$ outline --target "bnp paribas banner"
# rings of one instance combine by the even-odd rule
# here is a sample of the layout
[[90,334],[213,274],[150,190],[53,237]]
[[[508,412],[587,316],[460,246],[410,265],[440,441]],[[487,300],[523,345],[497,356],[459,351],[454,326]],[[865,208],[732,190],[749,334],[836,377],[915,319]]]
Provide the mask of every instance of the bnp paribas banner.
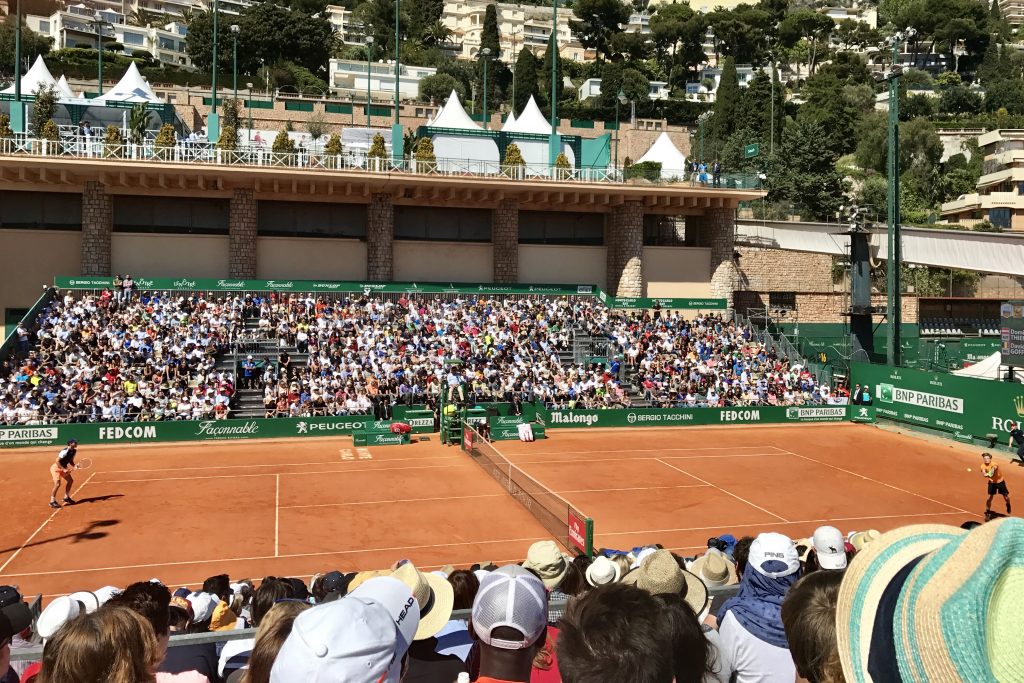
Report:
[[667,409],[641,408],[636,409],[578,410],[538,410],[536,419],[549,428],[597,427],[658,427],[729,424],[838,422],[845,421],[872,422],[875,416],[868,410],[860,411],[860,406],[826,405],[825,406]]
[[335,436],[351,434],[356,431],[373,430],[387,430],[392,422],[375,420],[370,416],[338,416],[331,417],[231,420],[72,424],[28,426],[0,426],[0,448],[61,445],[74,437],[81,444],[104,444],[249,439]]
[[861,385],[868,384],[874,400],[874,407],[879,417],[922,426],[950,433],[956,439],[968,442],[995,434],[1005,443],[1008,422],[1024,420],[1024,385],[996,381],[960,377],[953,375],[855,362],[852,366],[852,381]]

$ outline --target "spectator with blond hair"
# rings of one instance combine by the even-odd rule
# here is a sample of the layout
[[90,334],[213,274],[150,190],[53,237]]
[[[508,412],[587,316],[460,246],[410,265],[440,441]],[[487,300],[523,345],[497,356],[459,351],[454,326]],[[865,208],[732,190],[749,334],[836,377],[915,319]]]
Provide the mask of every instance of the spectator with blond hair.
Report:
[[833,571],[818,571],[807,575],[795,584],[783,602],[781,614],[790,650],[800,683],[845,683],[836,641],[836,609],[843,573]]
[[255,638],[255,643],[248,660],[247,668],[238,670],[227,678],[228,683],[269,683],[272,668],[281,647],[291,632],[293,624],[297,616],[311,606],[298,600],[287,599],[276,604],[263,616]]
[[143,617],[127,607],[114,605],[102,608],[92,613],[84,613],[64,625],[46,642],[43,652],[42,668],[37,683],[155,683],[157,666],[160,660],[159,646],[152,627]]

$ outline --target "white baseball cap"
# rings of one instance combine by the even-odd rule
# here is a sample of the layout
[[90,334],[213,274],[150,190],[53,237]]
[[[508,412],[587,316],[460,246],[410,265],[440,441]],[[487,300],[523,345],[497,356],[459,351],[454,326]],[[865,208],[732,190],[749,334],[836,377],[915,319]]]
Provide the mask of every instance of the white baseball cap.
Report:
[[419,622],[419,608],[411,591],[400,581],[387,576],[365,581],[350,594],[338,600],[316,606],[302,613],[296,618],[291,632],[280,649],[271,672],[271,683],[338,683],[400,683],[402,662]]
[[83,611],[81,603],[69,596],[61,596],[53,600],[42,612],[36,622],[35,631],[41,638],[46,639],[51,637],[66,623],[77,617]]
[[206,621],[212,618],[213,613],[219,601],[216,597],[208,593],[202,592],[191,592],[186,598],[192,607],[193,613],[193,623],[198,623]]
[[751,544],[748,557],[748,565],[763,575],[772,578],[780,578],[791,575],[800,569],[800,561],[794,543],[789,537],[782,534],[772,532],[770,533],[761,533]]
[[[471,620],[474,630],[481,642],[496,648],[513,650],[524,649],[535,643],[547,627],[547,593],[543,583],[533,574],[519,565],[507,565],[496,570],[482,580],[473,604]],[[492,637],[492,632],[498,627],[510,627],[523,635],[523,640],[505,640]]]
[[845,569],[847,565],[847,559],[845,549],[845,540],[842,534],[837,528],[830,526],[821,526],[815,530],[812,541],[819,565],[822,569],[835,570]]

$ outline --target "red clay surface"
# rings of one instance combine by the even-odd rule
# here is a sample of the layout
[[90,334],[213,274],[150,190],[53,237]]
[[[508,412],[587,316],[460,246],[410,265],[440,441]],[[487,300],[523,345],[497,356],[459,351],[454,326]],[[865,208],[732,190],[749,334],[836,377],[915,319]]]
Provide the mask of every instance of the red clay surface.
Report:
[[[52,595],[158,577],[169,585],[195,585],[211,574],[226,572],[234,578],[282,575],[307,577],[318,571],[376,569],[407,557],[423,568],[521,560],[531,542],[551,535],[474,462],[454,447],[441,446],[435,437],[406,447],[353,448],[350,438],[156,446],[80,447],[80,457],[93,457],[94,469],[76,473],[77,505],[55,512],[46,507],[51,484],[48,469],[57,449],[1,451],[4,519],[0,533],[0,583],[16,584],[27,594]],[[868,425],[588,430],[552,430],[550,439],[531,443],[499,442],[494,445],[511,461],[595,519],[596,545],[621,548],[656,542],[681,551],[702,549],[709,536],[778,530],[797,538],[830,521],[842,530],[885,529],[912,523],[938,522],[956,525],[980,517],[986,496],[977,453],[963,447],[896,435]],[[1022,490],[1024,471],[1001,460],[1010,491]]]

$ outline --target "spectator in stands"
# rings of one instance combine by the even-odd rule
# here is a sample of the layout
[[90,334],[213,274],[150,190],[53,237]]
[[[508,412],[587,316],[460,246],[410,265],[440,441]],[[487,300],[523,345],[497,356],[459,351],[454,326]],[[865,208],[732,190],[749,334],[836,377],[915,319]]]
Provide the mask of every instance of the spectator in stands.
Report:
[[37,680],[41,683],[154,683],[160,654],[153,629],[143,617],[130,609],[118,606],[105,607],[94,612],[81,614],[63,626],[44,646],[41,672]]
[[[168,648],[165,658],[159,666],[159,672],[176,673],[195,671],[205,676],[213,683],[219,682],[217,649],[213,642]],[[184,588],[172,595],[169,606],[169,630],[171,634],[193,632],[193,619],[194,615],[192,603],[187,599],[189,592]]]
[[733,550],[733,557],[736,565],[736,569],[738,578],[742,578],[747,566],[748,559],[750,548],[754,538],[750,536],[744,536],[737,540]]
[[472,610],[471,627],[478,646],[478,660],[479,676],[476,683],[529,683],[534,658],[544,644],[547,624],[547,597],[544,585],[535,575],[518,565],[508,565],[492,571],[482,579]]
[[[557,645],[558,667],[563,683],[605,683],[610,681],[636,683],[672,683],[675,673],[674,625],[657,599],[645,591],[622,583],[598,587],[571,602],[560,624],[560,635]],[[694,666],[700,671],[704,671],[704,661]]]
[[723,605],[718,616],[723,677],[735,676],[738,683],[753,681],[768,683],[790,683],[794,680],[795,670],[789,651],[781,618],[781,605],[789,589],[800,577],[800,563],[793,541],[779,533],[762,533],[751,543],[747,567],[742,576],[739,593]]
[[811,540],[811,547],[805,562],[804,572],[809,573],[819,569],[842,572],[846,569],[848,561],[846,549],[846,541],[841,532],[834,527],[825,525],[816,529]]
[[842,572],[822,571],[803,576],[792,588],[782,604],[781,613],[790,653],[800,680],[816,683],[844,683],[845,679],[843,675],[836,642],[836,608],[842,576]]
[[688,604],[673,595],[661,594],[655,596],[664,612],[666,620],[670,620],[672,627],[672,642],[674,673],[674,683],[727,683],[728,679],[720,676],[720,667],[718,663],[717,634],[711,627],[700,624],[697,616]]
[[[569,596],[560,590],[562,584],[570,572],[570,563],[554,541],[539,541],[531,545],[527,553],[527,559],[521,566],[530,571],[542,581],[549,594],[549,601],[558,603],[567,601]],[[562,615],[561,610],[556,608],[549,613],[549,623],[556,624]]]
[[[113,596],[106,605],[128,608],[141,616],[151,625],[157,641],[158,664],[163,664],[168,651],[170,614],[169,610],[171,594],[168,588],[158,583],[149,581],[131,584],[123,591]],[[157,683],[208,683],[209,677],[194,670],[180,672],[159,672],[156,676]]]
[[18,675],[11,667],[10,658],[12,640],[30,626],[32,622],[32,614],[19,592],[13,586],[0,586],[0,683],[17,683]]
[[[283,644],[291,632],[295,619],[311,605],[295,600],[283,600],[272,607],[264,616],[260,623],[246,668],[236,670],[226,677],[226,683],[269,683],[273,665]],[[227,645],[234,641],[228,641]]]
[[419,605],[406,584],[394,578],[385,576],[367,580],[341,599],[311,608],[298,615],[273,665],[270,680],[274,683],[293,683],[297,681],[344,681],[348,683],[399,683],[407,667],[406,653],[420,623]]
[[[274,577],[266,577],[255,591],[250,612],[251,617],[249,626],[257,628],[261,626],[264,618],[271,610],[277,604],[281,601],[294,598],[294,589],[290,582]],[[226,678],[234,671],[245,667],[251,655],[252,649],[256,643],[254,638],[227,641],[221,649],[219,658],[218,671],[221,677]]]
[[[434,634],[424,637],[417,636],[409,649],[409,667],[404,683],[451,683],[457,679],[459,673],[468,671],[465,661],[472,643],[466,621],[450,619]],[[480,583],[478,578],[469,570],[456,570],[446,577],[452,589],[452,609],[448,611],[449,617],[452,610],[470,610]],[[433,604],[425,612],[421,609],[421,629],[425,628],[426,620],[423,615],[433,614]],[[406,577],[415,576],[407,568]]]

